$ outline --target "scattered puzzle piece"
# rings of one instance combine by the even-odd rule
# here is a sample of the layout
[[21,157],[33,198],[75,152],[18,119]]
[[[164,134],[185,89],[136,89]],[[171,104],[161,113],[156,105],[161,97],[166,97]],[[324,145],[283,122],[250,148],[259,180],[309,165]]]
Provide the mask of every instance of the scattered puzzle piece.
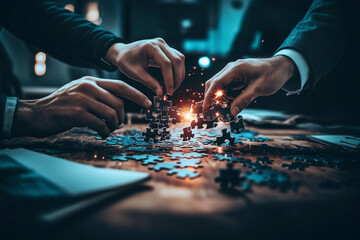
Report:
[[144,165],[153,164],[157,164],[159,162],[163,162],[163,158],[161,156],[153,155],[149,155],[147,159],[143,160],[142,163]]
[[189,177],[191,179],[195,178],[201,175],[197,172],[193,170],[189,170],[185,168],[183,169],[176,169],[174,168],[167,172],[169,173],[166,174],[171,175],[176,174],[177,178],[185,179],[185,178]]
[[189,159],[195,157],[193,158],[197,158],[207,156],[207,154],[203,153],[194,152],[188,153],[176,152],[172,152],[174,153],[168,154],[165,155],[171,157],[171,161],[172,160],[183,158],[187,158]]
[[219,146],[227,141],[229,142],[229,145],[234,145],[235,139],[233,136],[232,138],[230,132],[227,131],[227,129],[223,129],[222,131],[222,135],[221,137],[217,137],[215,143]]
[[226,189],[229,187],[233,188],[234,187],[239,185],[241,180],[240,173],[241,172],[240,168],[233,168],[233,163],[227,163],[227,168],[220,168],[219,170],[220,174],[219,176],[215,178],[215,182],[220,183],[220,188],[222,189]]
[[236,134],[242,133],[240,132],[245,129],[245,127],[243,121],[242,116],[238,115],[240,116],[235,117],[233,121],[230,121],[230,126],[231,132],[235,133]]
[[189,159],[183,158],[185,159],[181,159],[176,163],[180,166],[179,167],[183,168],[190,167],[197,168],[201,168],[204,166],[199,163],[201,163],[201,159]]
[[164,169],[166,170],[170,170],[174,168],[178,167],[178,164],[171,162],[162,162],[164,163],[159,163],[154,166],[150,166],[149,169],[154,169],[152,170],[159,171]]
[[181,138],[183,138],[183,141],[187,141],[191,139],[193,136],[194,138],[194,134],[192,132],[191,127],[185,127],[187,128],[183,128],[183,134],[180,135]]
[[121,153],[120,155],[111,156],[111,158],[110,156],[111,160],[127,161],[129,160],[129,156],[125,153]]

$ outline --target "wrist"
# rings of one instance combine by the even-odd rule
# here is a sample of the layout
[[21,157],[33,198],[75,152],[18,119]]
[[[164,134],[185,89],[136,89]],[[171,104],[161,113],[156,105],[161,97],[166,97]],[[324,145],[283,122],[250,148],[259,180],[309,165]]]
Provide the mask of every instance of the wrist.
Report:
[[32,124],[35,120],[33,112],[33,108],[32,106],[34,101],[30,100],[19,100],[15,111],[12,130],[12,136],[14,137],[27,136],[31,136],[33,131]]
[[293,61],[289,58],[285,56],[281,55],[278,55],[271,58],[271,63],[273,70],[276,74],[276,76],[279,76],[282,82],[282,86],[284,84],[291,79],[296,75],[296,67]]
[[112,64],[116,66],[117,66],[119,61],[119,57],[122,51],[122,49],[127,45],[123,43],[116,43],[112,45],[107,52],[105,58],[105,60],[110,62]]

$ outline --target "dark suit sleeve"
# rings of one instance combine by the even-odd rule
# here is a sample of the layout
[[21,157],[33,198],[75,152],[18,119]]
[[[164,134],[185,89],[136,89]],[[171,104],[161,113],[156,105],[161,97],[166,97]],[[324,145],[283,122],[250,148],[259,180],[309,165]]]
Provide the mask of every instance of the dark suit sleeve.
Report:
[[100,67],[109,70],[113,69],[101,59],[106,55],[107,50],[116,42],[123,42],[124,40],[107,31],[101,27],[94,24],[88,21],[82,17],[67,10],[58,7],[52,2],[38,0],[28,1],[30,0],[4,1],[0,0],[0,24],[15,35],[45,52],[63,61],[80,66],[95,67]]
[[345,52],[348,35],[349,26],[346,14],[352,11],[348,10],[351,1],[329,0],[315,0],[310,7],[305,17],[301,20],[282,44],[277,51],[286,48],[295,49],[303,55],[309,65],[310,71],[309,79],[306,85],[313,86],[337,64]]
[[4,119],[4,115],[6,100],[6,96],[2,95],[0,95],[0,140],[2,137],[3,123]]

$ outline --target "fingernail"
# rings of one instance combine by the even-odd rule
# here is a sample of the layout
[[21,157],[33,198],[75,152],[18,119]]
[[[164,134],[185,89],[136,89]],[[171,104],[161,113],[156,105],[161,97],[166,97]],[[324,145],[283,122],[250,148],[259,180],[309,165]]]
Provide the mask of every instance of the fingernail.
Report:
[[153,104],[152,103],[147,97],[145,100],[145,104],[143,104],[147,107],[149,107]]
[[158,88],[156,89],[156,93],[158,96],[162,96],[162,89]]
[[235,105],[232,109],[232,115],[235,116],[240,112],[240,109],[236,106]]
[[170,90],[168,91],[169,95],[173,95],[174,91],[174,89],[172,87],[168,89]]

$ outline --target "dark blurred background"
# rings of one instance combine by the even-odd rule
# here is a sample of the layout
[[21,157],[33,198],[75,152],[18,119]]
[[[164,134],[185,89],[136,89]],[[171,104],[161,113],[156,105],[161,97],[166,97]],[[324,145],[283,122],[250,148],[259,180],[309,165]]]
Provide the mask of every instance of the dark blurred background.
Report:
[[[197,92],[202,92],[204,82],[225,66],[227,62],[246,57],[267,57],[272,56],[278,47],[297,23],[305,14],[312,1],[308,0],[152,0],[105,0],[99,1],[85,0],[55,1],[59,7],[63,7],[82,15],[89,20],[126,39],[130,42],[143,39],[162,37],[171,46],[184,53],[186,57],[187,76],[181,88],[174,96],[175,103],[201,99]],[[259,98],[249,107],[278,110],[282,110],[292,113],[303,113],[320,116],[333,121],[358,124],[360,120],[359,107],[359,80],[356,70],[358,63],[357,58],[358,45],[355,34],[348,44],[351,48],[335,69],[328,74],[314,89],[307,89],[299,95],[288,96],[281,90],[273,96]],[[24,98],[35,98],[43,96],[72,80],[88,75],[100,77],[124,80],[151,96],[151,92],[139,84],[130,81],[118,71],[111,73],[97,69],[89,69],[74,67],[63,63],[35,49],[3,30],[0,36],[12,58],[16,76],[20,79],[23,86]],[[140,111],[135,104],[127,103],[126,110],[133,112]],[[151,73],[161,81],[161,75],[158,70],[152,68]]]

